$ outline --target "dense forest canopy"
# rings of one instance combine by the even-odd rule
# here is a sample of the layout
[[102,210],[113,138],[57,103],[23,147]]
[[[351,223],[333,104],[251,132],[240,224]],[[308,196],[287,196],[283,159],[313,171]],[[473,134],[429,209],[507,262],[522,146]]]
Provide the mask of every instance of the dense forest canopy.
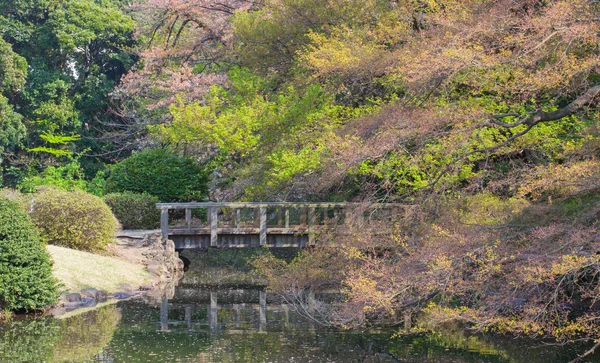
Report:
[[[488,182],[500,162],[527,169],[542,161],[562,163],[591,148],[594,138],[598,76],[598,4],[592,1],[499,0],[495,1],[312,1],[271,0],[267,1],[141,1],[131,5],[115,1],[5,1],[0,8],[2,65],[3,183],[14,186],[48,167],[79,162],[81,178],[89,178],[130,154],[148,147],[167,147],[187,155],[215,171],[211,189],[216,199],[410,199],[418,195],[456,188],[477,188]],[[564,108],[590,90],[589,96],[574,107]],[[561,109],[550,119],[532,119]]]

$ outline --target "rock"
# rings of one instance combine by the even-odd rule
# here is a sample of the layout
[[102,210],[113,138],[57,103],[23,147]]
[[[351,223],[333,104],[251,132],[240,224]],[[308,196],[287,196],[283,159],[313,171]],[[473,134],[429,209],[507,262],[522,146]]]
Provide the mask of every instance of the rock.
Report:
[[122,300],[123,299],[127,299],[133,296],[132,294],[125,292],[117,292],[112,295],[113,298]]
[[84,297],[95,299],[96,299],[96,295],[98,291],[97,289],[91,288],[86,288],[88,289],[83,289],[81,292],[81,296]]
[[96,296],[96,300],[101,301],[99,302],[106,301],[108,297],[108,293],[104,290],[98,290]]
[[143,254],[146,261],[146,268],[152,275],[152,284],[145,284],[139,288],[143,290],[162,290],[165,283],[173,282],[179,280],[182,276],[185,265],[179,258],[179,254],[175,249],[175,244],[172,240],[164,239],[160,232],[145,237],[144,244],[149,247]]
[[96,306],[98,302],[96,299],[92,298],[83,298],[81,302],[81,307],[92,307]]
[[81,307],[85,305],[86,304],[80,301],[73,301],[71,302],[65,302],[63,305],[66,311],[74,310],[75,309]]
[[171,240],[167,240],[166,243],[166,247],[167,251],[174,252],[175,252],[175,245],[173,241]]
[[72,293],[65,295],[65,300],[69,302],[77,302],[81,301],[81,295],[78,293]]
[[176,269],[180,271],[182,271],[186,270],[185,262],[182,258],[176,260]]
[[152,285],[155,287],[159,286],[161,284],[161,280],[159,276],[153,276],[151,280],[152,281]]
[[154,265],[148,265],[147,268],[148,271],[153,274],[157,276],[160,276],[162,273],[162,266]]
[[140,285],[139,290],[144,291],[148,291],[153,289],[154,287],[155,286],[151,283],[148,283]]

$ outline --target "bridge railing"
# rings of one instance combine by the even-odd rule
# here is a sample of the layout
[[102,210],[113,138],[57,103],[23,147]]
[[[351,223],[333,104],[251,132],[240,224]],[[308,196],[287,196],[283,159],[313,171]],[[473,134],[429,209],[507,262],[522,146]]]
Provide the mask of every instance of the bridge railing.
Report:
[[[192,203],[156,203],[157,208],[161,210],[161,230],[163,237],[168,238],[170,232],[185,230],[206,230],[210,235],[210,245],[216,247],[219,233],[238,234],[258,234],[261,247],[267,243],[267,233],[283,234],[288,233],[308,234],[310,244],[314,244],[315,229],[324,226],[331,227],[346,223],[351,219],[348,210],[357,211],[353,216],[362,219],[367,219],[377,210],[395,210],[407,206],[402,204],[388,203],[378,203],[374,204],[329,202],[315,203],[275,202],[196,202]],[[169,224],[169,213],[172,210],[185,210],[185,223],[171,228]],[[193,221],[201,225],[192,225]]]

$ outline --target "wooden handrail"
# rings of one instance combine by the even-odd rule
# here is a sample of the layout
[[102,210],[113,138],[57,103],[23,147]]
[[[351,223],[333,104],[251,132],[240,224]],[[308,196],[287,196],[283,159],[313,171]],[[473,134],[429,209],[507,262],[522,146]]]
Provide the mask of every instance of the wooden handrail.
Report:
[[349,207],[355,207],[365,205],[369,207],[382,208],[392,208],[405,207],[409,206],[408,204],[394,203],[374,203],[370,204],[343,202],[325,202],[313,203],[309,202],[305,203],[297,202],[189,202],[187,203],[157,203],[156,206],[159,209],[191,209],[215,207],[220,208],[254,208],[267,207],[309,208],[318,208]]
[[280,225],[282,221],[281,209],[285,209],[285,228],[290,228],[290,209],[299,209],[299,226],[307,226],[309,245],[315,244],[315,227],[318,223],[316,215],[316,208],[321,209],[323,213],[323,219],[325,221],[328,209],[334,209],[334,218],[336,219],[340,209],[364,206],[368,209],[383,209],[407,207],[410,205],[397,203],[371,203],[373,204],[338,202],[305,203],[295,202],[193,202],[191,203],[157,203],[156,207],[161,210],[161,229],[162,235],[166,240],[169,235],[169,210],[185,210],[185,219],[187,230],[191,231],[192,209],[206,209],[207,220],[210,231],[210,245],[216,247],[218,243],[218,212],[219,208],[229,208],[235,214],[234,218],[236,227],[241,230],[240,209],[254,209],[255,213],[253,226],[258,228],[260,245],[263,246],[267,244],[267,208],[277,208],[277,218]]

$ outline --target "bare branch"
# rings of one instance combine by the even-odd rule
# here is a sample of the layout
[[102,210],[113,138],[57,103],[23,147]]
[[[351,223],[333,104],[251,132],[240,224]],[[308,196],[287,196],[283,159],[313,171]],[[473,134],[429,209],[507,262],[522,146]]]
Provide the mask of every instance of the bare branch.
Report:
[[596,97],[600,94],[600,85],[596,85],[588,90],[583,94],[566,106],[551,112],[546,112],[539,110],[537,110],[529,116],[526,116],[514,123],[505,123],[500,120],[506,117],[518,117],[519,115],[515,113],[510,113],[495,115],[491,118],[490,122],[495,125],[507,128],[512,128],[521,125],[535,126],[539,123],[559,120],[563,118],[571,115],[579,110],[580,108],[593,102]]
[[584,358],[594,353],[597,348],[600,347],[600,341],[598,341],[593,347],[575,359],[569,362],[570,363],[574,363],[579,362]]
[[[471,155],[478,154],[490,153],[510,144],[515,140],[526,134],[535,126],[540,123],[547,122],[556,121],[573,114],[583,107],[593,102],[600,94],[600,85],[596,85],[588,90],[582,95],[566,106],[551,112],[545,112],[537,110],[529,116],[524,117],[515,123],[505,123],[498,120],[507,117],[516,117],[520,115],[514,113],[510,113],[494,115],[490,120],[491,126],[499,126],[507,128],[513,128],[522,125],[527,125],[525,129],[513,135],[504,141],[494,146],[484,148],[476,149],[459,156],[447,165],[445,169],[439,173],[430,184],[428,189],[432,190],[445,174],[449,172],[455,164],[466,159]],[[490,127],[490,124],[485,125]]]

